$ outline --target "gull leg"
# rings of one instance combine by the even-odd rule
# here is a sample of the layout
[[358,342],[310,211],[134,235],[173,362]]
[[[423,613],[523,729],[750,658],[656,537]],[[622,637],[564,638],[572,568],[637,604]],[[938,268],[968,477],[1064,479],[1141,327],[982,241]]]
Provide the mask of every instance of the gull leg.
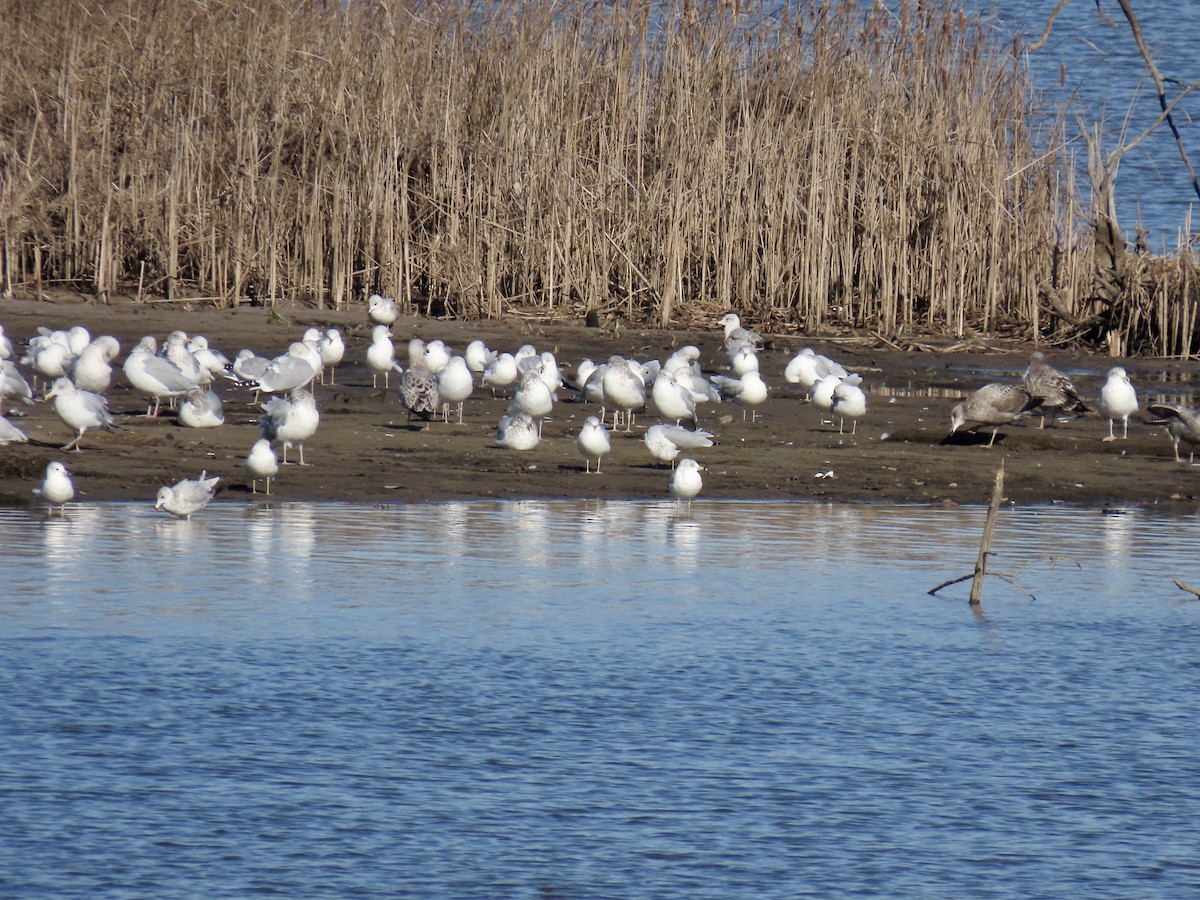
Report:
[[299,466],[304,466],[308,465],[304,462],[303,451],[303,443],[299,443],[299,453],[300,457]]
[[270,495],[271,476],[267,476],[266,481],[266,495]]
[[82,438],[85,431],[81,430],[78,434],[75,439],[62,447],[61,450],[65,451],[82,452],[78,446],[78,445]]
[[987,447],[990,448],[993,446],[998,430],[998,427],[993,429],[992,436]]

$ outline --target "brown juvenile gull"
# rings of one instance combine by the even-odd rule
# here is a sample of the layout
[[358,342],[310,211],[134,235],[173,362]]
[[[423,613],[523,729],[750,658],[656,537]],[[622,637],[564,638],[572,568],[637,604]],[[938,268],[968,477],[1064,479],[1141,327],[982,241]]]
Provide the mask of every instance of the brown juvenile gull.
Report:
[[408,423],[416,415],[425,421],[425,428],[428,429],[431,417],[438,413],[440,401],[436,377],[425,363],[425,342],[415,338],[409,342],[409,367],[403,372],[399,386],[401,402],[408,414]]
[[1173,443],[1176,462],[1182,462],[1179,451],[1180,443],[1185,441],[1189,446],[1189,463],[1194,461],[1195,446],[1200,443],[1200,408],[1182,404],[1149,404],[1147,409],[1155,418],[1152,424],[1164,424]]
[[1022,386],[1034,397],[1040,400],[1039,413],[1041,417],[1039,428],[1044,428],[1047,414],[1054,420],[1055,411],[1076,412],[1082,413],[1088,411],[1069,378],[1046,361],[1045,354],[1040,351],[1034,351],[1031,356],[1029,364],[1022,377]]
[[951,414],[951,436],[960,430],[973,430],[981,426],[992,426],[992,436],[987,446],[993,446],[997,431],[1000,426],[1009,424],[1038,405],[1039,400],[1023,387],[992,382],[980,388],[954,407]]

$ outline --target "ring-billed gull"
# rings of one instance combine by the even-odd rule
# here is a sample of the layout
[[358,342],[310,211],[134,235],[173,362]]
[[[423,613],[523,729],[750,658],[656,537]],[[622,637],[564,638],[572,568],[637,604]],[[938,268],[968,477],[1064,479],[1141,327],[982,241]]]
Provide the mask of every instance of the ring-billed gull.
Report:
[[506,389],[517,381],[519,373],[516,359],[512,353],[499,353],[491,361],[487,363],[482,373],[481,384],[492,389],[493,394],[498,390]]
[[474,377],[464,357],[454,355],[436,377],[438,394],[443,406],[443,419],[449,423],[451,404],[457,404],[458,422],[463,423],[463,412],[465,400],[471,396],[474,388]]
[[825,356],[818,354],[810,348],[804,348],[788,362],[784,372],[785,380],[789,383],[800,385],[806,392],[810,392],[819,381],[829,375],[835,375],[840,378],[845,378],[850,374],[842,365]]
[[28,436],[2,415],[0,415],[0,446],[12,443],[23,443],[28,441]]
[[757,354],[754,350],[739,347],[729,354],[731,372],[734,377],[738,377],[750,371],[758,372],[761,368]]
[[509,415],[521,412],[527,414],[537,422],[540,436],[543,418],[552,412],[554,399],[551,391],[541,378],[539,369],[531,368],[522,373],[519,385],[510,403],[508,411]]
[[26,403],[32,403],[33,392],[28,382],[20,372],[15,363],[10,360],[0,360],[0,403],[9,397]]
[[161,400],[181,397],[198,386],[198,382],[188,377],[171,361],[156,355],[156,341],[151,335],[142,338],[126,358],[123,368],[126,377],[135,389],[153,398],[153,408],[147,408],[146,417],[158,417]]
[[309,385],[316,380],[323,367],[319,351],[314,347],[301,341],[292,343],[284,354],[274,358],[258,380],[258,388],[265,393],[287,393]]
[[75,491],[71,477],[65,465],[57,461],[52,461],[47,466],[43,480],[40,486],[33,489],[35,494],[40,495],[52,508],[57,506],[61,513],[65,514],[65,506],[75,495]]
[[201,374],[199,380],[202,385],[211,384],[217,377],[230,378],[232,365],[230,361],[223,353],[211,347],[207,338],[202,335],[194,335],[187,344],[187,349],[200,368]]
[[733,401],[742,407],[744,421],[748,410],[750,414],[750,421],[754,422],[757,418],[756,407],[765,401],[768,395],[768,388],[757,370],[745,372],[739,379],[718,375],[713,377],[712,381],[723,399]]
[[424,366],[436,376],[448,363],[453,354],[441,339],[435,339],[424,343]]
[[345,346],[344,339],[339,329],[329,327],[319,339],[318,346],[322,361],[321,383],[325,383],[325,368],[329,368],[329,385],[335,384],[336,368],[342,362],[345,352]]
[[250,383],[257,383],[271,364],[271,359],[255,354],[253,350],[244,348],[238,352],[232,364],[233,373],[240,381]]
[[843,433],[845,418],[852,418],[852,434],[856,434],[857,418],[864,416],[867,408],[866,393],[860,386],[861,376],[856,374],[840,381],[834,388],[831,403],[831,413],[839,418],[839,433]]
[[70,379],[64,377],[56,380],[51,390],[47,395],[47,399],[53,398],[55,410],[61,420],[78,433],[75,438],[61,449],[80,452],[79,444],[86,431],[93,428],[111,428],[114,419],[107,409],[107,400],[101,395],[77,389]]
[[1185,441],[1189,446],[1189,462],[1194,462],[1195,447],[1200,443],[1200,408],[1182,404],[1149,404],[1147,410],[1156,417],[1153,424],[1164,424],[1173,443],[1176,462],[1182,462],[1179,451],[1180,443]]
[[261,406],[264,411],[258,422],[262,437],[273,443],[281,443],[283,448],[283,463],[287,465],[287,449],[296,444],[299,448],[299,465],[305,466],[303,451],[304,442],[316,433],[320,418],[314,396],[303,388],[294,390],[288,397],[275,396]]
[[112,384],[112,368],[111,363],[119,353],[119,343],[112,336],[102,335],[91,341],[71,362],[67,368],[67,374],[78,388],[96,393],[104,393]]
[[1049,415],[1053,424],[1055,412],[1059,410],[1070,412],[1087,412],[1087,407],[1083,402],[1069,378],[1046,361],[1045,354],[1040,351],[1034,351],[1022,378],[1022,386],[1041,402],[1038,411],[1041,417],[1039,428],[1044,428],[1046,416]]
[[576,439],[576,446],[579,453],[585,457],[585,473],[591,474],[590,465],[591,459],[595,457],[597,464],[595,474],[600,474],[601,466],[601,458],[611,450],[611,441],[609,433],[596,416],[588,416],[585,421]]
[[496,442],[499,446],[520,451],[535,449],[540,442],[540,437],[537,423],[526,413],[520,412],[514,415],[506,415],[502,417],[498,425]]
[[740,317],[736,314],[731,312],[722,317],[720,322],[724,330],[724,345],[726,352],[732,354],[738,347],[754,351],[761,347],[764,342],[762,337],[757,333],[741,326]]
[[269,440],[265,438],[259,438],[252,447],[244,462],[245,469],[251,476],[251,483],[252,493],[257,493],[256,486],[258,478],[265,479],[266,483],[265,493],[270,495],[271,479],[278,473],[279,467],[278,460]]
[[395,298],[383,296],[379,294],[372,294],[368,299],[368,314],[370,319],[377,324],[390,325],[394,323],[398,317],[399,311]]
[[658,373],[653,382],[651,390],[651,401],[659,415],[678,424],[685,419],[695,424],[697,420],[695,398],[690,390],[679,384],[676,372],[687,373],[687,369],[671,370],[663,368]]
[[173,486],[161,487],[156,497],[155,509],[162,509],[178,518],[189,519],[191,515],[207,506],[214,496],[219,477],[206,478],[207,472],[203,470],[198,480],[183,479]]
[[1125,369],[1120,366],[1109,368],[1106,381],[1101,390],[1098,400],[1097,408],[1100,413],[1109,420],[1110,435],[1104,441],[1113,441],[1117,439],[1114,432],[1114,421],[1120,419],[1123,423],[1123,438],[1127,440],[1129,416],[1139,408],[1135,389],[1132,385]]
[[611,405],[614,409],[614,427],[619,424],[616,418],[617,412],[624,413],[627,433],[632,430],[635,413],[644,408],[646,401],[645,383],[634,370],[629,361],[618,355],[612,355],[602,376],[602,388],[605,406]]
[[378,376],[382,374],[385,380],[385,390],[389,385],[389,376],[395,365],[395,349],[392,340],[392,334],[387,325],[379,324],[373,327],[371,343],[366,351],[366,361],[373,374],[373,388],[377,386]]
[[189,349],[190,338],[183,330],[175,330],[169,334],[161,351],[161,355],[176,365],[185,376],[198,384],[207,383],[205,379],[212,381],[196,358]]
[[180,425],[191,428],[208,428],[217,427],[224,424],[223,405],[218,395],[209,387],[199,387],[188,393],[180,405],[178,419]]
[[469,342],[464,352],[464,358],[469,369],[473,374],[481,377],[480,387],[484,386],[482,380],[483,373],[489,363],[497,357],[497,351],[488,348],[482,340],[477,339]]
[[678,465],[669,478],[668,487],[670,494],[676,498],[677,502],[687,502],[689,509],[692,500],[700,493],[703,483],[700,473],[704,469],[694,459],[685,458],[679,461]]
[[998,428],[1011,423],[1037,406],[1039,401],[1023,387],[998,383],[992,383],[983,386],[953,408],[951,414],[951,435],[961,430],[973,430],[981,426],[992,426],[992,436],[987,446],[993,446]]
[[713,434],[702,430],[691,431],[681,426],[657,424],[648,428],[643,441],[653,457],[661,463],[673,463],[683,449],[697,449],[713,446]]
[[0,322],[0,360],[7,360],[14,354],[14,347],[10,338],[5,333],[4,325]]

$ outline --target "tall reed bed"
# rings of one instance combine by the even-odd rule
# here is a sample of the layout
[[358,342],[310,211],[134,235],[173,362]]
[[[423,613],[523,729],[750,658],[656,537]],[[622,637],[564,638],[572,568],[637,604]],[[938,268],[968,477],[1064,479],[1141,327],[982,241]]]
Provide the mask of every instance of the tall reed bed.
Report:
[[397,293],[413,310],[496,318],[518,308],[547,312],[610,311],[663,326],[737,309],[755,323],[808,329],[834,321],[884,332],[1038,329],[1048,287],[1073,311],[1085,309],[1088,275],[1066,220],[1059,161],[1030,130],[1030,92],[1022,66],[967,17],[937,2],[861,7],[851,2],[798,3],[770,16],[757,4],[532,2],[513,4],[259,0],[0,0],[0,215],[4,287],[57,280],[89,285],[100,297],[118,289],[235,303],[248,296],[341,309],[375,291]]

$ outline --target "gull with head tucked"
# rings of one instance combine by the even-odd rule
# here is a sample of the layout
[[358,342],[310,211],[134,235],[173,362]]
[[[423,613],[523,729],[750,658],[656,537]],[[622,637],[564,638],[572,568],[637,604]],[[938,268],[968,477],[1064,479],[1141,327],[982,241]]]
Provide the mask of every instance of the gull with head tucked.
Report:
[[278,460],[269,440],[261,437],[252,447],[244,462],[244,467],[251,477],[252,494],[257,492],[257,479],[265,479],[266,484],[265,489],[266,494],[270,495],[271,479],[278,473],[279,467]]
[[690,510],[691,501],[701,492],[703,483],[700,473],[704,469],[693,458],[683,458],[669,478],[668,487],[669,491],[676,499],[679,504],[686,502]]

